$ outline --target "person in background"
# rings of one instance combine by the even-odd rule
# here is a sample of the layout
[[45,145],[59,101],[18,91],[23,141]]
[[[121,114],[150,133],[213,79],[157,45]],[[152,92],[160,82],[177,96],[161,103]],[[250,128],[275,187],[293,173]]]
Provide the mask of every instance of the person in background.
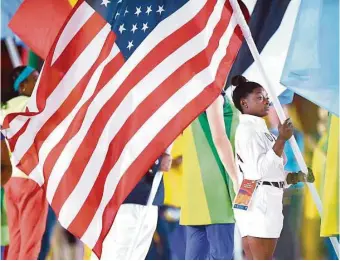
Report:
[[10,81],[9,81],[11,85],[14,90],[18,95],[10,100],[6,104],[5,109],[2,109],[4,116],[10,113],[22,112],[25,108],[29,99],[33,92],[35,84],[37,80],[39,75],[38,71],[31,67],[27,66],[20,66],[15,68],[12,72],[10,76]]
[[233,259],[234,253],[234,234],[235,222],[232,207],[232,203],[235,195],[234,190],[237,189],[237,175],[233,149],[233,141],[235,129],[238,121],[238,112],[232,105],[225,93],[223,92],[204,113],[201,114],[183,133],[184,142],[183,161],[183,199],[181,207],[181,211],[180,224],[185,226],[186,232],[186,248],[185,259],[189,260],[198,259],[217,259],[228,260]]
[[163,176],[164,180],[164,205],[159,207],[158,216],[158,222],[151,246],[147,255],[146,260],[167,260],[171,259],[173,260],[184,259],[185,243],[185,237],[181,233],[184,228],[179,225],[180,208],[182,195],[182,178],[183,170],[182,165],[183,158],[182,154],[183,148],[183,142],[182,135],[179,135],[174,142],[171,152],[172,161],[171,168],[168,172],[164,172]]
[[3,260],[5,259],[4,255],[6,246],[8,246],[9,242],[9,237],[8,226],[7,217],[4,199],[4,190],[3,186],[5,186],[12,174],[12,164],[11,164],[9,151],[6,143],[5,138],[2,133],[0,133],[1,137],[1,200],[1,254],[1,259]]
[[50,206],[48,208],[48,212],[47,217],[45,230],[43,235],[42,240],[40,252],[38,258],[38,260],[45,260],[47,257],[50,251],[51,247],[51,240],[54,233],[55,228],[57,220],[57,218],[54,212]]
[[10,153],[7,146],[4,135],[1,133],[0,132],[1,138],[1,189],[4,187],[9,180],[12,174],[12,165],[10,159]]
[[163,179],[164,177],[164,205],[170,207],[179,209],[181,205],[182,193],[182,184],[183,166],[182,161],[183,163],[183,139],[182,135],[179,135],[174,142],[173,147],[171,151],[172,161],[171,168],[168,172],[164,172]]
[[[5,188],[5,196],[7,211],[10,243],[7,256],[6,258],[11,260],[24,259],[37,259],[40,251],[42,238],[45,229],[48,205],[44,192],[37,183],[30,179],[22,172],[17,168],[13,166],[13,173]],[[16,112],[22,112],[25,108],[29,98],[32,94],[36,82],[38,78],[38,73],[35,69],[28,66],[21,66],[14,69],[11,75],[11,82],[14,90],[18,92],[20,96],[14,98],[7,103],[7,109],[2,112],[5,114]]]

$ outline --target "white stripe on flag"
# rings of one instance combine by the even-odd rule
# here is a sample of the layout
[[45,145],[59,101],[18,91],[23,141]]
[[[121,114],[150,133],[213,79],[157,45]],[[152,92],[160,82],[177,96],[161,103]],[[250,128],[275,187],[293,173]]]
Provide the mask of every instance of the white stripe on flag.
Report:
[[70,19],[64,29],[58,40],[52,59],[51,65],[55,64],[54,63],[59,57],[74,37],[78,32],[85,24],[91,17],[95,12],[95,10],[89,5],[85,2],[83,2],[75,12]]

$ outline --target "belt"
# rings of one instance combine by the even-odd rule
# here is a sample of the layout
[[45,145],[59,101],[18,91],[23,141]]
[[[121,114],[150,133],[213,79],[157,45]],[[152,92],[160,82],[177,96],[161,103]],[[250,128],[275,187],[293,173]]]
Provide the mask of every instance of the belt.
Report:
[[278,188],[284,188],[285,183],[283,182],[273,182],[263,181],[259,184],[265,185],[274,186]]

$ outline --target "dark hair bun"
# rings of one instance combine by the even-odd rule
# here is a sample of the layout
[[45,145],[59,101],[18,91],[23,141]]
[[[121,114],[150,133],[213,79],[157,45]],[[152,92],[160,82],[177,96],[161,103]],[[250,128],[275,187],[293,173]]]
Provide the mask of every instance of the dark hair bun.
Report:
[[231,82],[233,86],[238,86],[242,84],[247,82],[247,79],[243,76],[241,75],[237,75],[233,77],[232,78]]

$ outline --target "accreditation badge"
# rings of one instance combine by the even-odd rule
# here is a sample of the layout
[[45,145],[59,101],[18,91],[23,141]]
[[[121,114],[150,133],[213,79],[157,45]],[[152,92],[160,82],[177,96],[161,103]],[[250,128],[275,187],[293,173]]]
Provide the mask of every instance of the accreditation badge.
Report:
[[233,208],[242,210],[247,211],[251,202],[255,189],[257,188],[258,182],[257,180],[250,180],[244,179],[239,190],[237,195],[236,196],[233,204]]

